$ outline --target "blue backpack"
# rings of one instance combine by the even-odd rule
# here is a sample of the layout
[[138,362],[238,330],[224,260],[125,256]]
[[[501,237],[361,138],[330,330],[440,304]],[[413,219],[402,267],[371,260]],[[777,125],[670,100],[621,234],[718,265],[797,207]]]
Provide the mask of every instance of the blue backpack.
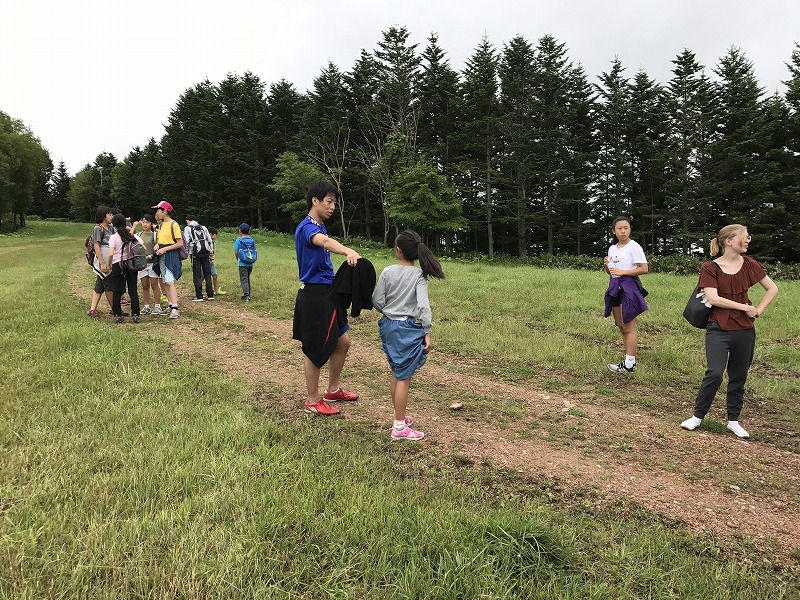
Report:
[[246,264],[251,265],[257,261],[258,257],[255,241],[251,238],[247,237],[242,237],[240,240],[240,245],[238,251],[238,260]]

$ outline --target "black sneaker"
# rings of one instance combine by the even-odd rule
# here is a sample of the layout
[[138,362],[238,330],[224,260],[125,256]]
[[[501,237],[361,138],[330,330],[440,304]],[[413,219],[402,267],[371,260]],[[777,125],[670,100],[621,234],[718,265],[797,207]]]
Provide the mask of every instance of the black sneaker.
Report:
[[251,300],[250,296],[245,296],[243,299],[244,302],[249,303]]
[[624,362],[617,364],[607,364],[608,368],[611,372],[632,374],[636,368],[636,363],[630,368],[626,367]]
[[203,302],[204,300],[204,298],[202,297],[193,297],[192,301],[195,302]]

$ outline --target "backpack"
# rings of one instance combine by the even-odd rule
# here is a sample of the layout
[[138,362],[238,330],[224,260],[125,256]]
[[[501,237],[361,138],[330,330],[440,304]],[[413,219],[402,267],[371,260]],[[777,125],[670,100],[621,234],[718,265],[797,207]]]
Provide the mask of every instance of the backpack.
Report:
[[257,261],[258,257],[255,241],[251,238],[242,237],[240,240],[240,246],[238,250],[238,260],[246,264],[251,265]]
[[93,237],[91,235],[86,238],[85,243],[85,249],[86,251],[85,256],[88,264],[93,266],[95,258],[95,254],[94,243]]
[[123,243],[122,254],[122,264],[123,268],[129,271],[139,271],[144,270],[147,266],[147,257],[145,247],[138,238],[133,241]]
[[192,238],[191,242],[192,246],[192,254],[195,256],[202,257],[210,255],[212,243],[210,236],[207,229],[201,225],[190,225]]

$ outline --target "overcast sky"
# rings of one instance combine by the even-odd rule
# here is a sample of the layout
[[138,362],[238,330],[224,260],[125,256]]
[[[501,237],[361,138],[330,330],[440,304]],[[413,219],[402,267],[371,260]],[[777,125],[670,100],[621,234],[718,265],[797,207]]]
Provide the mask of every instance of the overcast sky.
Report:
[[710,76],[720,57],[733,45],[739,46],[754,65],[756,75],[767,92],[783,92],[794,41],[800,41],[800,5],[797,0],[566,0],[545,2],[537,0],[394,0],[342,0],[335,2],[305,0],[0,0],[0,109],[29,126],[49,151],[56,166],[63,159],[71,175],[106,150],[122,160],[135,145],[144,146],[151,137],[159,140],[171,109],[184,91],[206,78],[215,83],[230,73],[254,72],[268,85],[284,78],[304,93],[330,59],[343,71],[351,69],[362,48],[372,52],[387,28],[404,25],[421,52],[430,33],[435,31],[452,67],[460,71],[484,35],[499,49],[518,33],[534,44],[546,33],[566,44],[571,61],[582,64],[593,83],[617,56],[631,78],[641,68],[662,84],[671,77],[672,61],[685,47],[693,51]]

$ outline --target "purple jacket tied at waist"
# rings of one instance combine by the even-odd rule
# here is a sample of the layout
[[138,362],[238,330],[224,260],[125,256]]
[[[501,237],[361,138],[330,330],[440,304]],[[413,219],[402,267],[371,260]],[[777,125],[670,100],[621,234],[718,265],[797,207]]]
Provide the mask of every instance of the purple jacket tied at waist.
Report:
[[631,321],[640,314],[648,310],[644,297],[646,293],[642,287],[640,281],[637,277],[627,276],[621,276],[617,278],[611,277],[608,288],[605,294],[605,308],[604,317],[608,317],[612,312],[612,301],[620,296],[621,301],[622,317],[623,323],[627,323]]

